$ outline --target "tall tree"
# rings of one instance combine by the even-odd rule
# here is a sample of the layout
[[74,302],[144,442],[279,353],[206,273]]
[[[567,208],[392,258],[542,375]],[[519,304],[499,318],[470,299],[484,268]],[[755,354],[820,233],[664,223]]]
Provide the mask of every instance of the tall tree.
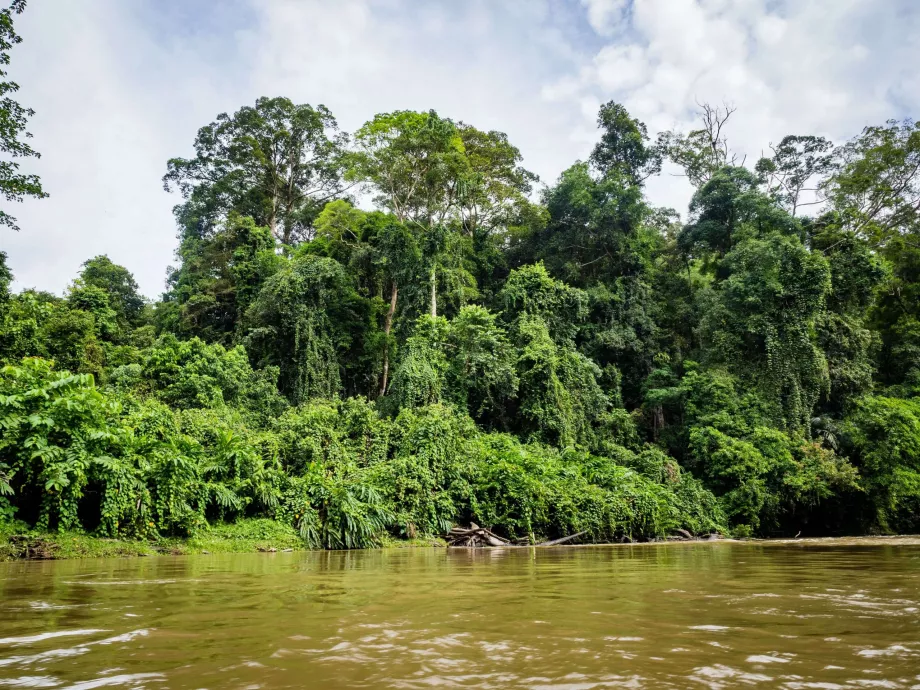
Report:
[[841,232],[837,225],[822,217],[815,224],[820,229],[812,235],[811,246],[822,253],[828,262],[831,274],[831,289],[827,297],[827,309],[817,322],[818,343],[828,362],[830,388],[821,409],[837,418],[851,407],[853,402],[871,391],[876,370],[874,356],[878,348],[878,335],[868,328],[868,315],[879,287],[888,276],[881,259],[864,240],[849,232]]
[[464,146],[457,125],[433,112],[396,111],[377,115],[358,130],[354,137],[356,151],[350,158],[349,179],[366,183],[376,194],[375,202],[393,213],[400,222],[430,226],[445,222],[457,199],[457,184],[464,167]]
[[[379,114],[361,127],[355,135],[356,152],[351,158],[347,178],[367,184],[376,193],[375,202],[392,213],[401,224],[427,228],[445,221],[452,204],[463,156],[463,144],[456,127],[451,121],[441,118],[434,112],[395,111],[391,113]],[[390,277],[390,305],[384,324],[384,336],[389,339],[395,316],[400,285],[395,276]],[[390,346],[384,348],[380,395],[387,391]],[[432,303],[436,299],[432,276]]]
[[[27,0],[14,0],[9,7],[0,11],[0,151],[14,160],[0,161],[0,193],[9,202],[20,202],[26,197],[44,198],[48,196],[43,189],[38,175],[21,173],[19,164],[15,159],[41,156],[25,140],[33,137],[26,129],[28,118],[34,115],[34,110],[24,107],[10,96],[21,88],[17,83],[7,79],[8,72],[4,67],[10,63],[10,49],[21,42],[21,38],[14,30],[13,16],[23,13]],[[0,223],[18,231],[17,219],[0,209]]]
[[713,106],[705,102],[699,106],[700,127],[685,134],[678,132],[665,132],[660,135],[658,144],[672,161],[684,169],[691,184],[698,188],[708,182],[717,171],[726,166],[743,165],[744,161],[730,149],[725,132],[726,124],[736,109],[733,105]]
[[633,184],[639,185],[647,178],[660,172],[663,159],[662,146],[650,144],[645,124],[631,117],[624,107],[613,100],[601,106],[597,120],[598,127],[602,130],[601,140],[595,145],[589,160],[605,177],[616,174],[623,176]]
[[460,121],[457,127],[463,147],[463,166],[457,170],[458,176],[456,181],[457,193],[456,209],[463,229],[468,234],[498,232],[514,222],[528,209],[529,203],[527,197],[538,177],[521,165],[522,157],[519,149],[510,143],[506,134],[498,131],[483,131]]
[[826,297],[831,287],[831,276],[827,261],[821,254],[809,252],[798,240],[773,232],[761,238],[750,238],[737,245],[725,258],[726,279],[720,283],[702,323],[706,361],[727,366],[734,373],[747,377],[773,406],[773,420],[782,428],[808,430],[812,411],[829,384],[826,358],[817,345],[815,335],[816,323],[824,311]]
[[632,275],[641,270],[642,257],[638,230],[649,209],[642,199],[641,188],[628,182],[628,178],[616,177],[594,178],[586,163],[578,163],[562,173],[556,185],[546,190],[543,200],[549,215],[545,228],[532,234],[530,239],[537,257],[543,260],[552,273],[566,282],[584,287],[601,280],[611,280],[623,275]]
[[338,133],[335,119],[325,106],[296,105],[288,98],[262,98],[231,115],[220,114],[214,122],[200,129],[195,141],[195,157],[169,159],[163,187],[168,191],[175,186],[187,201],[175,209],[180,224],[191,234],[205,235],[212,231],[216,223],[230,211],[252,217],[258,225],[267,227],[281,245],[290,246],[307,237],[313,220],[325,202],[342,194],[344,189],[339,173],[344,136]]
[[891,270],[871,312],[871,322],[881,339],[878,379],[901,394],[920,390],[920,288],[920,123],[889,121],[885,125],[868,127],[857,137],[838,149],[836,157],[837,169],[823,186],[838,224],[884,256]]
[[789,135],[783,138],[777,146],[771,145],[773,156],[760,158],[755,168],[768,194],[774,198],[794,217],[801,206],[814,205],[823,203],[823,199],[817,195],[811,201],[802,201],[803,192],[818,193],[820,184],[833,167],[833,144],[822,137]]
[[916,231],[920,225],[920,123],[889,121],[886,125],[866,127],[861,135],[840,148],[837,153],[838,171],[827,180],[823,188],[832,206],[839,212],[846,228],[881,244],[895,234]]
[[774,231],[789,235],[801,235],[801,226],[793,217],[775,204],[774,200],[758,189],[758,178],[744,167],[726,166],[715,173],[694,195],[690,204],[690,221],[678,235],[678,246],[691,257],[704,259],[719,258],[724,256],[743,239]]
[[[411,232],[420,235],[414,242],[427,278],[429,316],[437,317],[439,284],[462,296],[471,286],[470,273],[464,265],[464,240],[457,234],[473,238],[474,244],[481,235],[506,225],[511,217],[528,204],[526,196],[535,177],[520,166],[520,152],[499,132],[483,132],[463,123],[456,123],[433,112],[397,111],[378,115],[359,129],[354,138],[357,150],[352,157],[348,178],[366,184],[376,195],[375,200]],[[397,306],[397,295],[403,287],[393,273],[390,280],[390,307],[384,323],[384,332],[389,338]],[[381,394],[386,391],[389,366],[387,348],[384,355]],[[391,265],[405,267],[406,263],[391,256]]]

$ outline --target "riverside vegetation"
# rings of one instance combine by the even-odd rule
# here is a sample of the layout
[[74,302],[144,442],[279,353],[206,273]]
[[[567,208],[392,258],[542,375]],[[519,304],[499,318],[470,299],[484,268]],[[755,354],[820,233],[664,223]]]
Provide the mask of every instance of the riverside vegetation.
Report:
[[[749,168],[725,139],[731,108],[703,106],[698,130],[649,136],[644,125],[613,101],[600,108],[598,141],[587,161],[578,161],[541,189],[507,136],[427,111],[378,114],[350,136],[340,131],[328,108],[265,97],[199,129],[191,157],[168,160],[163,185],[179,192],[177,266],[169,269],[166,291],[156,302],[143,299],[130,272],[101,255],[87,260],[64,296],[28,289],[13,293],[4,254],[0,269],[0,532],[85,534],[145,543],[233,534],[249,549],[261,539],[299,547],[363,548],[391,539],[425,538],[473,521],[508,539],[550,539],[582,531],[592,541],[651,539],[671,534],[806,535],[915,531],[920,521],[920,129],[911,122],[874,125],[840,146],[815,136],[787,136]],[[679,166],[696,189],[685,220],[645,198],[643,184],[666,164]],[[6,96],[2,149],[14,158],[35,153],[23,141],[29,112]],[[38,180],[8,162],[2,188],[8,200],[45,195]],[[4,63],[17,40],[11,20],[25,4],[17,1],[0,20]]]

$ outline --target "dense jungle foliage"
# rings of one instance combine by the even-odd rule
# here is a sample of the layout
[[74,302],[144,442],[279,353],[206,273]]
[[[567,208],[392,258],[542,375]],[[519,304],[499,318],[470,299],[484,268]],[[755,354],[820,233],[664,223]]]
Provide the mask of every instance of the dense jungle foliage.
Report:
[[[101,255],[88,260],[63,297],[29,289],[13,294],[4,254],[0,258],[0,521],[123,537],[186,536],[245,517],[270,518],[292,526],[311,547],[348,548],[375,545],[384,536],[436,535],[457,523],[477,522],[509,537],[556,537],[584,530],[592,541],[655,538],[675,532],[777,535],[911,531],[920,528],[920,127],[909,122],[872,126],[841,146],[814,136],[787,136],[751,168],[740,164],[724,136],[731,110],[704,106],[699,130],[649,136],[644,125],[613,101],[600,108],[598,142],[588,160],[577,162],[542,188],[506,135],[426,112],[379,113],[351,135],[340,131],[329,109],[265,97],[200,129],[191,157],[168,160],[163,185],[179,192],[177,264],[159,301],[143,299],[130,272]],[[642,187],[668,160],[682,168],[696,190],[686,216],[652,205]],[[7,97],[6,153],[12,153],[29,113]],[[6,198],[44,194],[38,180],[8,170]],[[15,6],[0,17],[0,49],[12,46]]]

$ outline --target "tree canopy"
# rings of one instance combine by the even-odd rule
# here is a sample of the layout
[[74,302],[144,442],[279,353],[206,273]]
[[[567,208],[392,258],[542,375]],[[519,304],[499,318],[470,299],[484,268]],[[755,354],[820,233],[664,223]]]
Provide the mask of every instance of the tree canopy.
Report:
[[[32,290],[11,292],[12,275],[0,253],[0,520],[45,529],[82,529],[108,536],[189,535],[216,523],[251,517],[277,519],[314,547],[357,549],[386,538],[441,534],[455,523],[477,522],[510,539],[534,540],[580,532],[593,541],[663,538],[676,530],[749,536],[849,534],[917,530],[920,520],[920,130],[912,120],[873,126],[842,144],[808,134],[787,135],[752,165],[727,142],[734,107],[702,105],[696,129],[655,134],[616,101],[600,106],[593,152],[541,188],[507,135],[428,111],[401,110],[375,115],[347,136],[327,108],[262,98],[199,129],[191,157],[168,160],[164,185],[179,192],[177,263],[159,300],[143,299],[129,270],[103,255],[88,259],[63,296]],[[652,205],[644,183],[668,162],[681,167],[696,190],[685,214]],[[32,149],[13,147],[29,113],[7,99],[6,151],[29,156]],[[0,52],[17,43],[11,20],[25,5],[20,1],[0,16]],[[29,178],[12,195],[42,191]]]
[[[48,195],[43,189],[38,175],[20,172],[20,165],[17,159],[26,158],[39,158],[40,154],[27,142],[33,137],[26,129],[29,118],[34,115],[34,110],[21,104],[12,97],[20,88],[18,83],[9,80],[6,66],[10,64],[10,50],[22,41],[14,27],[14,16],[22,13],[26,7],[26,0],[13,0],[9,7],[0,10],[0,151],[8,160],[0,160],[0,193],[7,202],[20,202],[27,196],[42,198]],[[15,230],[19,229],[15,218],[4,210],[0,209],[0,224]]]

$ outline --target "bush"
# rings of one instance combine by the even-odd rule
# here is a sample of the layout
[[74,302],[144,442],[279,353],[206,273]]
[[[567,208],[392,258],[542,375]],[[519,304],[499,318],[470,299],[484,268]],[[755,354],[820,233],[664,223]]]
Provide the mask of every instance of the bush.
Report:
[[867,397],[859,402],[844,424],[845,446],[852,452],[854,461],[859,469],[870,507],[869,526],[886,532],[893,531],[915,532],[920,526],[920,400],[882,397]]
[[[572,449],[563,452],[538,443],[524,444],[511,435],[480,432],[466,412],[441,403],[403,410],[393,419],[383,417],[368,400],[314,401],[289,409],[268,427],[260,427],[243,408],[224,405],[172,409],[154,396],[143,398],[127,389],[98,390],[90,375],[56,372],[47,360],[27,359],[20,366],[3,368],[1,378],[0,492],[5,519],[24,506],[23,518],[42,529],[85,529],[109,536],[201,535],[212,525],[252,518],[273,518],[291,526],[309,547],[362,548],[378,544],[386,533],[410,537],[445,533],[454,523],[478,522],[510,537],[557,537],[584,531],[590,540],[653,538],[679,528],[700,532],[723,529],[723,521],[714,497],[682,473],[676,463],[653,446],[635,452],[611,442],[605,444],[611,458]],[[224,392],[206,375],[192,389]]]

